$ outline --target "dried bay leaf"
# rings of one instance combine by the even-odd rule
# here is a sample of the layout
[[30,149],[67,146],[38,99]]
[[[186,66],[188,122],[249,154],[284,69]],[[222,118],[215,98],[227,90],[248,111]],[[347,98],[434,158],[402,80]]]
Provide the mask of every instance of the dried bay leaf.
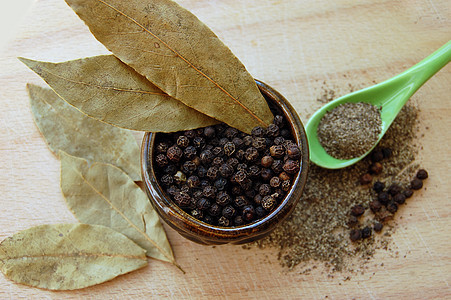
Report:
[[172,263],[177,266],[171,248],[157,214],[151,205],[145,193],[121,170],[111,165],[100,163],[89,165],[86,160],[69,155],[61,151],[61,188],[69,207],[78,219],[83,223],[103,225],[122,233],[147,251],[147,256]]
[[87,115],[100,121],[120,127],[133,130],[159,132],[172,132],[203,127],[218,123],[219,122],[189,107],[167,95],[141,75],[112,55],[103,55],[59,63],[42,62],[23,58],[18,58],[26,65],[43,78],[60,97]]
[[133,180],[137,181],[141,180],[140,160],[139,162],[140,150],[133,135],[130,131],[118,128],[95,120],[85,115],[70,105],[60,98],[52,90],[34,85],[28,83],[27,88],[30,98],[31,109],[33,114],[34,120],[52,152],[56,154],[61,150],[78,157],[82,157],[90,161],[97,161],[106,163],[110,163],[119,167],[127,173]]
[[53,225],[41,225],[27,229],[3,240],[0,245],[0,269],[7,277],[16,282],[35,287],[54,290],[69,290],[78,289],[101,283],[145,266],[147,262],[145,251],[125,236],[109,228],[103,226],[83,224],[57,224]]
[[208,27],[187,10],[170,0],[65,0],[88,26],[95,37],[119,58],[168,94],[196,110],[248,133],[254,126],[265,126],[272,122],[273,115],[251,76],[242,64]]

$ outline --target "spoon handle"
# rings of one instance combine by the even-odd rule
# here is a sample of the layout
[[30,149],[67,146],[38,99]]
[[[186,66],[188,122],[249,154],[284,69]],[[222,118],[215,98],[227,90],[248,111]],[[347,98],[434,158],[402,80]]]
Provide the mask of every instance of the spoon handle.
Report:
[[437,50],[427,57],[412,67],[397,76],[399,80],[400,79],[408,79],[408,82],[413,85],[410,91],[410,95],[412,95],[430,78],[451,61],[451,40],[445,44]]

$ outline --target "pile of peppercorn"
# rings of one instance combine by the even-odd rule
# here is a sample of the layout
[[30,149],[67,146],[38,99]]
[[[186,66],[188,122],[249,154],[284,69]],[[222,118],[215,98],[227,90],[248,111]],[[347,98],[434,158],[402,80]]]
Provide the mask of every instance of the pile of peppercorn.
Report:
[[273,123],[265,129],[261,127],[255,127],[249,135],[224,124],[220,124],[199,129],[166,134],[158,134],[154,153],[155,173],[160,184],[175,204],[195,218],[209,224],[223,226],[238,226],[250,223],[265,216],[275,209],[290,189],[293,179],[300,169],[301,150],[294,141],[285,119],[282,115],[276,115]]
[[[407,198],[411,197],[415,190],[420,190],[423,186],[423,180],[428,178],[427,170],[419,169],[415,177],[408,186],[403,188],[400,184],[393,183],[387,187],[384,182],[379,181],[375,181],[372,187],[375,193],[375,198],[369,203],[369,207],[375,217],[376,221],[373,225],[374,232],[381,232],[385,223],[393,219],[394,214],[397,212],[399,205],[405,204]],[[348,224],[351,227],[355,227],[350,230],[350,240],[356,241],[370,237],[372,234],[372,229],[369,225],[362,228],[358,228],[359,221],[358,218],[363,215],[366,209],[363,205],[357,204],[351,208]],[[368,173],[364,174],[360,179],[360,183],[364,185],[372,183],[373,177],[381,173],[383,167],[381,163],[383,159],[391,157],[391,150],[388,148],[374,150],[371,154],[372,165],[371,163]]]

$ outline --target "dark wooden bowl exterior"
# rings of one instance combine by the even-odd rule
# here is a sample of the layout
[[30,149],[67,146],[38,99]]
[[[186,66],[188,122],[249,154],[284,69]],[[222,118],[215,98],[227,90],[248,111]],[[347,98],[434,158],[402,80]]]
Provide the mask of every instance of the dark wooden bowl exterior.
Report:
[[308,145],[306,136],[303,125],[296,112],[286,99],[276,91],[261,81],[255,80],[258,87],[270,106],[274,107],[284,114],[286,118],[290,123],[291,129],[295,140],[301,146],[302,156],[300,163],[301,168],[294,181],[292,188],[284,199],[275,210],[263,218],[246,225],[234,227],[223,227],[211,225],[198,220],[189,215],[176,205],[172,201],[165,193],[158,183],[153,168],[153,161],[152,157],[154,144],[157,133],[146,133],[143,140],[141,155],[142,176],[144,181],[147,194],[153,206],[164,221],[184,237],[201,244],[210,245],[215,245],[231,243],[234,244],[242,244],[251,242],[262,238],[269,234],[280,223],[292,213],[301,196],[307,178],[309,159]]

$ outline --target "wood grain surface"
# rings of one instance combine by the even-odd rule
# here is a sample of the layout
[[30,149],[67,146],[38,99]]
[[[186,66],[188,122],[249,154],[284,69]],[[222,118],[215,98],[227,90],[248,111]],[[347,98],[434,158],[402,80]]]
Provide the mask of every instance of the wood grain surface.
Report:
[[[448,65],[421,88],[412,99],[421,109],[421,129],[424,134],[418,141],[421,146],[418,160],[430,173],[426,188],[414,196],[413,200],[396,214],[397,229],[389,250],[378,250],[363,273],[347,274],[329,274],[315,261],[289,272],[279,266],[275,250],[244,249],[239,246],[206,247],[192,243],[166,227],[178,262],[187,271],[185,275],[169,264],[152,260],[148,267],[94,287],[72,292],[53,292],[15,284],[0,274],[0,299],[32,299],[127,299],[162,298],[321,299],[451,299],[451,241],[449,234],[451,227],[451,129],[451,66]],[[253,76],[271,85],[289,99],[304,122],[321,105],[317,100],[330,88],[339,96],[354,88],[361,88],[394,76],[427,56],[451,38],[451,6],[449,0],[404,0],[398,1],[376,0],[262,0],[177,0],[179,4],[190,10],[209,26],[232,50],[246,66]],[[26,82],[44,85],[42,80],[17,60],[17,56],[56,62],[88,56],[109,53],[94,38],[63,0],[42,0],[35,2],[31,10],[23,20],[21,27],[0,57],[0,241],[18,231],[35,225],[77,221],[67,208],[59,187],[59,162],[48,149],[33,122],[25,87]],[[319,266],[306,274],[300,274],[308,266]],[[138,143],[142,134],[136,134]]]

